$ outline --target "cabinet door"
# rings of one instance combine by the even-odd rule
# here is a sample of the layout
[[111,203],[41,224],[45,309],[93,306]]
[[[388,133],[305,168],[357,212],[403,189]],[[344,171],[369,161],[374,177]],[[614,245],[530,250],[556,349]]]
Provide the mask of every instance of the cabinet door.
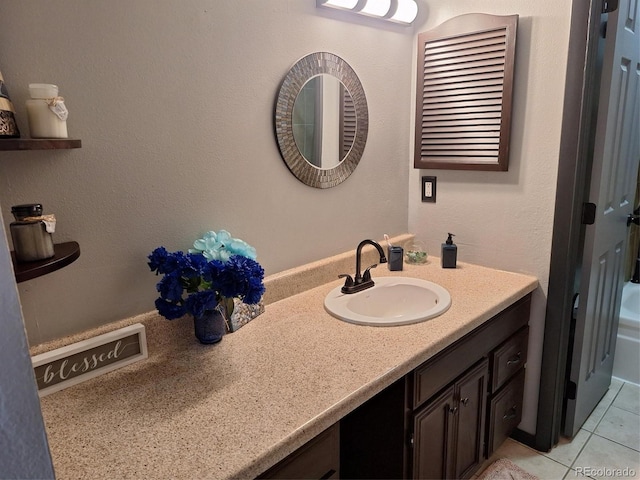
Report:
[[488,361],[485,359],[462,376],[439,396],[429,402],[415,415],[414,426],[413,479],[431,479],[466,478],[472,475],[484,458],[485,415],[488,368]]
[[487,388],[488,366],[488,361],[484,360],[456,383],[457,415],[456,421],[457,425],[455,447],[455,470],[452,478],[466,478],[472,475],[476,468],[483,460],[484,444],[486,392]]
[[439,396],[425,406],[414,418],[413,479],[441,479],[448,478],[447,473],[451,471],[452,456],[450,450],[453,445],[453,437],[455,425],[454,385],[452,385]]

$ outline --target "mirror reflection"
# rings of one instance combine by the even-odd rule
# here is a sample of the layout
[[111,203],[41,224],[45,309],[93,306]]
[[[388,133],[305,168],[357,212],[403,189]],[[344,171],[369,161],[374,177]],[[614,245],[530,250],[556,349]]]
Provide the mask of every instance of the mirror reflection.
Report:
[[327,74],[320,74],[309,79],[304,85],[297,96],[293,110],[293,119],[292,124],[295,143],[303,157],[312,165],[321,169],[330,169],[336,167],[348,154],[353,144],[356,128],[356,123],[354,102],[349,92],[342,82],[335,77]]
[[287,166],[297,179],[309,186],[324,189],[335,187],[346,180],[354,171],[362,157],[368,134],[368,111],[365,93],[358,76],[348,63],[336,55],[328,52],[314,52],[298,60],[286,74],[279,89],[275,105],[274,126],[279,150]]

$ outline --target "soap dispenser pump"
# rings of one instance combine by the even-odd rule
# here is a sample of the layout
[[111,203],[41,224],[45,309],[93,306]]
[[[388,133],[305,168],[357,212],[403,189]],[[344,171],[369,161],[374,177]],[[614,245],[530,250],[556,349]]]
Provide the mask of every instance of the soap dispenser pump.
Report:
[[442,253],[441,258],[442,268],[456,268],[457,256],[457,246],[453,242],[452,237],[456,235],[448,233],[448,237],[445,243],[442,244]]

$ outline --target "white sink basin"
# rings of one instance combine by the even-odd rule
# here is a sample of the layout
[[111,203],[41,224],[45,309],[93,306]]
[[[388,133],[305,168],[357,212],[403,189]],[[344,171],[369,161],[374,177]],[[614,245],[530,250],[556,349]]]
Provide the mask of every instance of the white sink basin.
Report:
[[448,291],[439,285],[425,280],[407,277],[374,277],[375,286],[354,294],[343,294],[341,290],[342,286],[336,287],[326,297],[324,303],[325,309],[334,317],[351,323],[374,326],[389,326],[416,323],[436,317],[447,311],[451,304],[451,297]]

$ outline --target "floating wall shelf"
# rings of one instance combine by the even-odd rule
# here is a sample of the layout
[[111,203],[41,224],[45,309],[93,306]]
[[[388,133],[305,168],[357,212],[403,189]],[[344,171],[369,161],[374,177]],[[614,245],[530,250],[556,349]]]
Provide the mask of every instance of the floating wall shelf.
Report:
[[[12,250],[11,255],[17,284],[52,272],[62,268],[75,261],[80,255],[80,248],[78,242],[67,242],[54,245],[54,257],[40,261],[18,263],[15,258],[15,254]],[[18,139],[0,139],[0,151],[68,149],[81,148],[81,139]]]
[[[54,256],[46,260],[20,263],[17,262],[13,250],[11,254],[15,275],[17,283],[36,278],[62,268],[75,261],[80,255],[80,248],[78,242],[66,242],[54,245]],[[81,139],[17,139],[0,139],[0,151],[37,150],[70,149],[81,148]]]
[[81,139],[18,139],[0,139],[0,151],[31,150],[71,149],[76,148],[81,148]]
[[17,284],[18,283],[33,279],[60,269],[74,262],[80,255],[80,248],[78,243],[73,241],[54,245],[54,257],[39,261],[18,263],[15,258],[15,254],[12,250],[11,255]]

